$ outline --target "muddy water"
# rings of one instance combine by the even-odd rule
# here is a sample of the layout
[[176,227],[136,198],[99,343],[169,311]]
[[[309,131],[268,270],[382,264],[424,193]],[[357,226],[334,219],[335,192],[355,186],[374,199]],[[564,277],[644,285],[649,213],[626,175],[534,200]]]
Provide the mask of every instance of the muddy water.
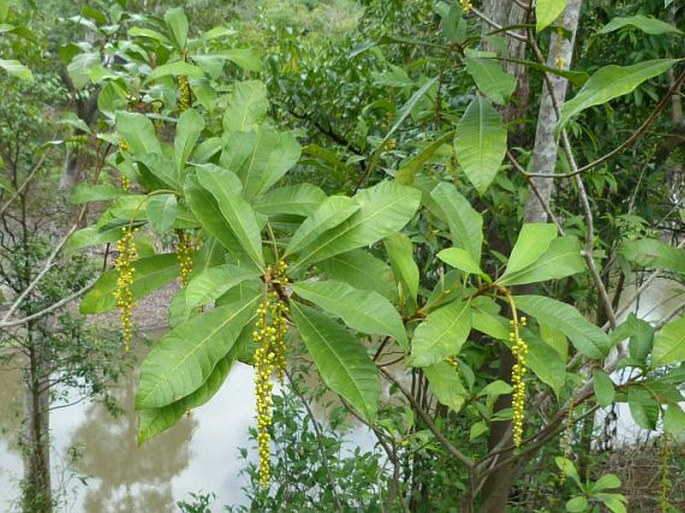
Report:
[[[236,363],[225,384],[213,399],[182,420],[172,429],[141,447],[137,447],[133,378],[123,382],[112,391],[126,413],[114,419],[101,405],[84,403],[53,411],[51,417],[53,486],[64,490],[62,510],[76,513],[143,512],[176,512],[175,501],[189,498],[189,492],[210,491],[218,495],[215,505],[236,504],[244,501],[240,488],[247,483],[238,473],[244,462],[238,457],[238,447],[252,447],[246,433],[253,420],[254,403],[252,368]],[[0,371],[0,507],[0,511],[12,511],[11,506],[16,499],[22,466],[16,435],[21,415],[20,376],[18,372]],[[68,462],[71,447],[79,454],[73,465]]]

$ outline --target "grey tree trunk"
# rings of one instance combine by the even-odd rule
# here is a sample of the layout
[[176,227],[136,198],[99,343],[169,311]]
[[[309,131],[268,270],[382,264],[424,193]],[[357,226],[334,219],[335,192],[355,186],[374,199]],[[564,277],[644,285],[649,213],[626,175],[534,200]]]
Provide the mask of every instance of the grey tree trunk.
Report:
[[46,364],[42,356],[40,349],[33,344],[28,353],[28,364],[26,370],[24,400],[24,415],[25,423],[22,435],[22,451],[24,462],[24,478],[22,494],[22,507],[24,513],[52,513],[53,509],[50,470],[49,415],[49,375],[45,368]]
[[[533,172],[549,175],[553,174],[557,158],[557,146],[553,130],[557,120],[553,97],[558,107],[563,105],[568,81],[556,75],[550,75],[551,90],[544,84],[533,153]],[[551,67],[567,69],[571,61],[582,0],[569,0],[565,13],[560,21],[563,30],[551,33],[550,49],[547,64]],[[484,484],[481,495],[482,503],[480,511],[484,513],[506,513],[508,501],[514,478],[514,467],[510,464],[500,467],[489,475]],[[513,2],[501,2],[493,1],[486,4],[486,14],[501,25],[512,25],[524,21],[511,18],[517,10],[525,12]],[[510,421],[492,423],[488,444],[489,448],[507,446],[511,445]],[[534,193],[531,189],[525,208],[524,222],[547,222],[547,213]],[[553,178],[536,178],[535,184],[543,201],[549,205],[553,189]],[[509,351],[503,351],[500,358],[499,377],[509,381],[514,360]],[[500,396],[496,408],[505,408],[511,406],[511,396]],[[517,70],[517,94],[521,94],[521,83],[525,81],[527,88],[527,80],[521,70]],[[509,48],[524,48],[519,41],[520,47],[514,42]],[[511,453],[503,453],[500,458],[507,459]],[[496,18],[495,16],[507,16],[507,18]]]

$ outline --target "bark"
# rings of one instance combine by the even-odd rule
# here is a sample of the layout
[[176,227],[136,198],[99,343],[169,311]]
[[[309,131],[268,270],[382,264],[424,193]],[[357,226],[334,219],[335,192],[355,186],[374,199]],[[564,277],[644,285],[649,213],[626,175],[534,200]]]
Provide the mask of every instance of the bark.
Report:
[[[557,157],[557,146],[553,130],[557,120],[553,97],[558,106],[562,106],[566,93],[567,81],[556,75],[550,75],[551,91],[544,85],[533,153],[533,172],[550,175],[554,173]],[[561,21],[565,32],[552,32],[548,62],[549,66],[567,69],[572,58],[575,34],[580,14],[581,0],[569,0],[566,10]],[[515,477],[513,465],[502,465],[487,476],[481,493],[482,505],[480,511],[484,513],[506,513],[508,500]],[[492,423],[488,447],[507,446],[511,445],[510,421]],[[531,190],[525,207],[524,222],[547,222],[547,215],[545,209]],[[509,382],[514,359],[509,351],[503,351],[500,358],[499,378]],[[535,182],[544,201],[549,204],[553,189],[553,178],[537,178]],[[511,405],[511,396],[500,396],[494,409],[506,408]],[[494,2],[494,13],[501,16],[504,2]],[[507,2],[510,6],[509,16],[520,7]],[[516,21],[509,18],[507,24],[520,23],[524,20]],[[505,460],[510,457],[511,453],[505,453],[500,456]],[[520,93],[521,79],[516,91]]]
[[26,373],[24,399],[24,412],[25,424],[22,436],[22,442],[24,465],[24,478],[22,494],[22,506],[24,513],[52,513],[53,509],[50,470],[49,417],[49,376],[45,369],[45,364],[39,350],[33,345],[28,355],[28,363]]

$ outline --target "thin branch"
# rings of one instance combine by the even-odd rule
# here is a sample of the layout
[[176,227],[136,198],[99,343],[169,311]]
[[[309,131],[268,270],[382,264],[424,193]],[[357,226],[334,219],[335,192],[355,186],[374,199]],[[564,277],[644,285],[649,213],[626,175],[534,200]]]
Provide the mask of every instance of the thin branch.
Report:
[[21,185],[17,188],[15,192],[5,203],[0,209],[0,215],[2,215],[12,202],[22,194],[24,190],[33,178],[38,171],[42,166],[46,158],[44,153],[39,160],[32,169],[27,177]]
[[510,31],[506,29],[488,17],[484,13],[473,7],[470,11],[483,21],[489,25],[496,29],[497,32],[502,32],[508,36],[518,40],[522,42],[527,42],[527,38],[524,36],[515,32]]
[[408,400],[419,416],[436,438],[448,451],[448,452],[471,470],[474,466],[473,460],[464,454],[451,443],[440,431],[435,425],[430,417],[420,405],[417,400],[402,384],[383,368],[379,368],[380,373],[390,382],[396,386]]
[[0,323],[0,325],[4,325],[7,321],[21,305],[31,292],[54,265],[54,261],[69,239],[71,235],[75,232],[79,225],[73,225],[54,250],[45,263],[42,270],[38,274],[25,290],[19,295],[5,315]]

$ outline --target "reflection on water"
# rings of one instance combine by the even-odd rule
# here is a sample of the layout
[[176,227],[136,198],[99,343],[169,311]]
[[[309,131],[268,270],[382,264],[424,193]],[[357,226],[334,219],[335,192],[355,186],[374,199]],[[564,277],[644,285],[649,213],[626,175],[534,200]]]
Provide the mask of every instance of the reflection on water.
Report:
[[[115,419],[101,404],[85,403],[54,411],[51,415],[51,430],[55,468],[53,472],[54,486],[63,485],[67,492],[65,510],[80,513],[174,512],[176,500],[189,499],[188,493],[202,490],[216,493],[216,506],[244,502],[240,488],[247,483],[238,474],[243,462],[238,455],[238,447],[251,447],[247,432],[253,420],[254,402],[252,368],[236,363],[225,384],[213,399],[183,419],[173,428],[141,447],[137,445],[134,400],[136,378],[130,376],[112,391],[125,413]],[[15,440],[21,416],[21,376],[19,372],[0,371],[0,511],[8,511],[10,503],[18,498],[18,482],[22,475],[21,457]],[[64,469],[68,448],[77,446],[80,456],[71,471],[78,477],[85,477],[85,484]]]

